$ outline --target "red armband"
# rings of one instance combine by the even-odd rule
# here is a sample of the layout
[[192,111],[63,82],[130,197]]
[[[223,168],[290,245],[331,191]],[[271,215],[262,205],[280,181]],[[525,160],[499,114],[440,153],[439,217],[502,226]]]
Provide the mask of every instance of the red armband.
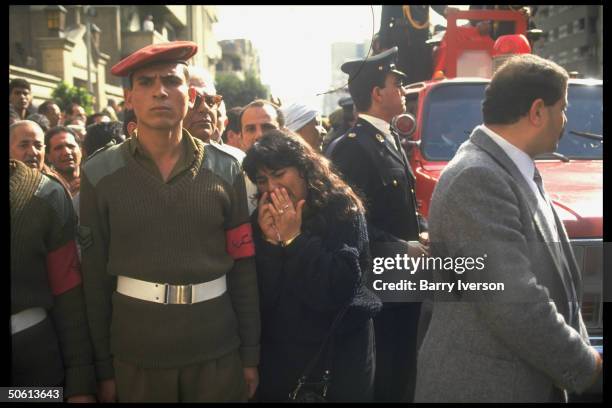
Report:
[[81,283],[80,264],[78,259],[76,243],[73,239],[65,245],[47,254],[46,262],[49,281],[52,293],[56,296],[61,294],[75,287]]
[[252,228],[250,223],[246,223],[234,228],[226,231],[226,252],[235,260],[250,257],[255,255],[255,249],[252,234]]

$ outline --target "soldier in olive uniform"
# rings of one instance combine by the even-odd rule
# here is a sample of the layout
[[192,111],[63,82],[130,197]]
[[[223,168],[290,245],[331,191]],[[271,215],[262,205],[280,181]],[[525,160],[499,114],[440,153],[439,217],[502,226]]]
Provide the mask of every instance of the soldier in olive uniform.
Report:
[[[368,59],[347,62],[340,68],[349,75],[349,90],[359,116],[355,126],[339,140],[331,155],[331,159],[349,184],[361,194],[367,204],[368,233],[374,257],[376,243],[401,243],[411,257],[426,253],[427,249],[419,240],[423,226],[416,211],[414,187],[415,179],[405,155],[400,146],[397,134],[391,131],[390,124],[392,118],[405,111],[405,93],[401,86],[404,74],[396,69],[394,63],[397,52],[397,46]],[[375,319],[376,345],[376,367],[375,400],[380,401],[412,400],[415,376],[417,327],[421,303],[385,303],[383,310]]]
[[258,384],[260,320],[254,253],[243,174],[238,161],[214,145],[201,142],[182,127],[188,108],[193,108],[197,90],[188,86],[186,61],[197,52],[197,44],[186,40],[168,43],[149,45],[116,64],[111,71],[116,76],[130,76],[130,86],[126,93],[126,102],[133,108],[137,118],[137,131],[125,142],[108,148],[92,157],[84,164],[81,187],[81,219],[80,234],[83,258],[83,274],[88,320],[94,346],[100,401],[169,402],[245,401],[253,395]]

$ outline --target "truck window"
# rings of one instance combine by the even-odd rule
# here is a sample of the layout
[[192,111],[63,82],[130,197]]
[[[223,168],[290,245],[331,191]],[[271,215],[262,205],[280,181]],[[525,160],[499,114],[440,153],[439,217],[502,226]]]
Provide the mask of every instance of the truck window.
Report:
[[568,121],[562,138],[559,143],[557,151],[572,159],[602,159],[603,149],[603,142],[595,140],[571,133],[573,132],[587,133],[599,135],[603,135],[602,128],[602,113],[603,109],[602,90],[602,86],[590,86],[574,84],[570,84],[568,91],[568,100],[569,104],[566,115]]
[[[474,127],[482,123],[482,116],[481,107],[486,83],[472,83],[470,84],[448,84],[436,87],[429,94],[424,106],[423,123],[421,133],[421,149],[426,159],[433,161],[447,161],[452,158],[461,144],[468,138]],[[591,86],[575,84],[570,84],[568,94],[567,125],[557,151],[572,159],[602,159],[602,141],[596,140],[575,134],[570,131],[602,135],[602,112],[603,108],[602,93],[602,86]]]

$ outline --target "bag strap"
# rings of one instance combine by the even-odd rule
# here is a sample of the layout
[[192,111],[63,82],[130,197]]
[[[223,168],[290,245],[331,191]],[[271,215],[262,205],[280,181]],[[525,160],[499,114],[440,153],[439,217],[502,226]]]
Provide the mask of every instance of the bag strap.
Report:
[[[336,316],[327,334],[323,341],[321,346],[313,358],[309,363],[300,378],[303,383],[307,379],[319,360],[321,355],[332,338],[334,333],[342,319],[350,307],[350,302],[344,306]],[[324,380],[328,380],[331,372],[331,368],[333,347],[333,342],[332,340],[326,356],[324,371]]]

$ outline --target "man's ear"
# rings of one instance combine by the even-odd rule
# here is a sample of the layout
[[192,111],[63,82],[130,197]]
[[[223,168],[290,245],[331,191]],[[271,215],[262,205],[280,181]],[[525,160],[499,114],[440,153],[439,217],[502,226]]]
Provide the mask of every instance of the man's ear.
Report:
[[530,108],[529,113],[529,119],[530,123],[534,126],[539,127],[544,123],[544,118],[546,114],[545,109],[546,106],[542,98],[537,98],[539,99],[534,100]]
[[383,89],[377,86],[374,86],[372,89],[371,94],[371,98],[372,102],[377,101],[375,102],[380,102],[381,98],[382,98],[381,91]]
[[195,88],[194,87],[190,87],[188,88],[189,104],[189,108],[192,109],[193,109],[195,102],[197,94],[197,92]]

